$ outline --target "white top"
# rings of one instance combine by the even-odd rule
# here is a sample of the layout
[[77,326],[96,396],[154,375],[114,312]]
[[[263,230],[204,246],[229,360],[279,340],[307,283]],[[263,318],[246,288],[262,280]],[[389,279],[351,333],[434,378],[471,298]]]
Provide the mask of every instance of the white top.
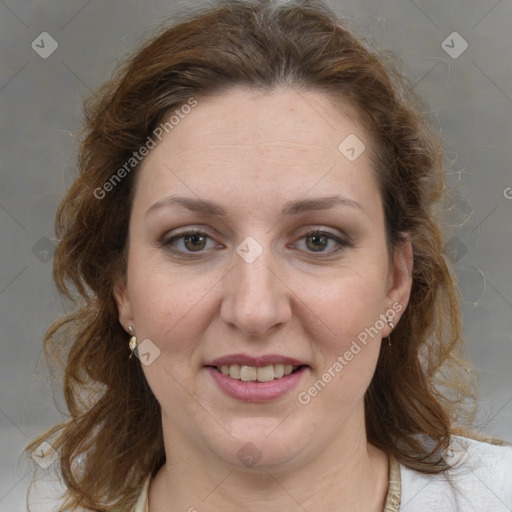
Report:
[[[410,469],[400,464],[391,456],[390,461],[390,472],[389,487],[384,512],[512,512],[512,446],[501,446],[453,435],[450,449],[444,457],[453,467],[442,475],[427,475]],[[150,481],[149,476],[145,482],[138,500],[131,512],[148,512],[148,492]]]
[[[447,452],[446,459],[451,464],[458,461],[445,475],[434,476],[422,474],[404,467],[400,465],[401,483],[401,499],[399,512],[512,512],[512,446],[500,446],[461,437],[453,436],[451,445],[454,449],[452,453]],[[452,487],[448,481],[450,477],[452,481]]]

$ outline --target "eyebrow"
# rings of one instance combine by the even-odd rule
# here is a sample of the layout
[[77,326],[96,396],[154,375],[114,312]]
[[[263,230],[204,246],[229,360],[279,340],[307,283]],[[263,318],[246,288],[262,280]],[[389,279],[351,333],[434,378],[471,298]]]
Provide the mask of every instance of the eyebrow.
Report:
[[[307,211],[329,209],[337,205],[341,205],[359,210],[364,213],[364,210],[360,203],[346,197],[338,195],[333,195],[324,197],[308,199],[303,199],[287,202],[282,209],[282,215],[295,215]],[[165,207],[169,207],[175,205],[179,205],[191,211],[206,214],[221,216],[226,216],[227,212],[221,204],[212,201],[176,196],[169,196],[158,201],[147,210],[146,215],[155,210]]]

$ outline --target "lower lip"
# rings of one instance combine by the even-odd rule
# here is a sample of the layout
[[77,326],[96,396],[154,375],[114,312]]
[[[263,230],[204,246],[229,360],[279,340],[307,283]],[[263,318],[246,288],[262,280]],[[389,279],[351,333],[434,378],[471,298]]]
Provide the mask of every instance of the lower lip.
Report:
[[222,391],[228,396],[244,402],[268,402],[279,398],[285,395],[297,387],[303,375],[309,368],[304,366],[295,372],[269,382],[260,382],[252,381],[248,382],[232,378],[221,373],[212,367],[206,367],[212,377]]

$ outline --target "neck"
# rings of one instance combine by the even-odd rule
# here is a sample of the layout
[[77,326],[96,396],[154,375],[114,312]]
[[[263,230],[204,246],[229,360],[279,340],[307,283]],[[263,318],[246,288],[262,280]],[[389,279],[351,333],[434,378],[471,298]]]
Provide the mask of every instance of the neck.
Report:
[[328,510],[354,512],[382,512],[388,485],[388,459],[384,452],[368,444],[363,430],[347,429],[322,450],[317,450],[312,457],[298,457],[285,467],[245,468],[233,467],[199,452],[184,439],[177,440],[176,433],[173,429],[166,429],[164,424],[164,437],[175,442],[165,442],[167,462],[152,481],[149,494],[150,512],[167,512],[182,511],[212,512],[220,510],[227,512],[243,510],[276,512],[284,510],[306,510],[313,512]]

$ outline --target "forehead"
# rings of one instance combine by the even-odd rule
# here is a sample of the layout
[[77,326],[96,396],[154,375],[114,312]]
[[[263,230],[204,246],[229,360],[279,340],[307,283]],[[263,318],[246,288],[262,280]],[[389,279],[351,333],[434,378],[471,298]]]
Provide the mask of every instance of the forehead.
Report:
[[327,150],[337,150],[340,136],[358,131],[361,136],[363,131],[359,125],[354,109],[347,104],[339,103],[335,105],[330,97],[325,93],[317,91],[300,91],[290,88],[265,91],[257,91],[239,87],[235,87],[220,94],[203,99],[198,99],[198,104],[172,131],[175,147],[185,151],[194,151],[198,142],[191,132],[199,133],[203,143],[213,142],[236,144],[249,147],[256,145],[271,147],[286,142],[293,144],[296,150],[315,148]]
[[[213,194],[219,197],[226,193],[226,187],[238,194],[262,192],[268,194],[268,188],[273,188],[271,193],[277,201],[281,195],[303,195],[314,188],[319,192],[342,186],[344,193],[360,194],[370,187],[373,196],[376,188],[370,158],[371,145],[369,137],[357,122],[354,111],[347,105],[336,105],[327,94],[315,91],[302,91],[286,88],[266,92],[235,88],[216,96],[197,100],[197,105],[186,114],[150,153],[141,164],[137,187],[145,202],[151,199],[157,200],[174,189],[198,195]],[[365,147],[359,157],[352,160],[347,157],[345,139],[358,151]]]

